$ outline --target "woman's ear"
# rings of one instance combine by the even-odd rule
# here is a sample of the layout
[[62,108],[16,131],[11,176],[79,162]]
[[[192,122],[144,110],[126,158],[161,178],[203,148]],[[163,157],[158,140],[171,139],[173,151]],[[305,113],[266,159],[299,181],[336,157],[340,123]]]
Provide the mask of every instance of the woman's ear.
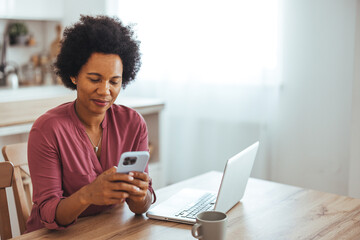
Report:
[[76,85],[77,84],[76,79],[75,77],[70,77],[71,80],[74,85]]

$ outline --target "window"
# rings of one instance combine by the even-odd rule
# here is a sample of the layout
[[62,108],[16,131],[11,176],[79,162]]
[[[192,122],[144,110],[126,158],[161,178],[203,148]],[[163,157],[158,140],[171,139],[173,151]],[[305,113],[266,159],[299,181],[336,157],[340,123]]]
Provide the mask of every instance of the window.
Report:
[[127,24],[136,23],[135,27],[138,37],[142,42],[141,47],[143,65],[137,78],[156,81],[189,82],[216,84],[236,84],[272,84],[278,82],[279,50],[279,0],[254,0],[250,1],[228,0],[221,1],[189,0],[176,1],[156,0],[151,1],[141,0],[123,1],[117,3],[117,16]]

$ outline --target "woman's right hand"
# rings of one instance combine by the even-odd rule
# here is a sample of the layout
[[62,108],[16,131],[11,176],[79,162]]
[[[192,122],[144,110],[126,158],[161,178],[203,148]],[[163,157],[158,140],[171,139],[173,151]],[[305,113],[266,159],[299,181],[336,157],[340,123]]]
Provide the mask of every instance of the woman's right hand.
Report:
[[136,190],[132,184],[128,184],[133,180],[133,177],[127,174],[116,173],[116,167],[112,167],[100,175],[91,183],[85,186],[81,190],[82,192],[80,200],[82,204],[87,205],[93,204],[96,205],[109,205],[122,203],[129,196],[129,192],[136,192]]
[[112,167],[100,175],[91,183],[85,186],[70,196],[61,200],[56,209],[55,218],[58,224],[66,226],[71,223],[91,204],[98,205],[110,205],[124,202],[125,198],[129,197],[129,194],[139,191],[139,188],[129,183],[133,181],[133,177],[127,174],[116,173],[116,167]]

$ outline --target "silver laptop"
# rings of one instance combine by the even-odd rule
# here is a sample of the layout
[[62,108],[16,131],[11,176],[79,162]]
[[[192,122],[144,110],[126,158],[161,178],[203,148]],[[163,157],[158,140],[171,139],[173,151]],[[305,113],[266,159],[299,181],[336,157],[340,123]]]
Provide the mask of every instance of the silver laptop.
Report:
[[221,184],[218,193],[189,188],[183,189],[168,199],[151,208],[147,213],[147,217],[154,219],[179,222],[188,224],[192,224],[196,222],[196,216],[199,212],[214,210],[226,213],[241,200],[244,195],[246,187],[253,165],[257,152],[259,143],[258,141],[241,152],[229,159],[226,164],[223,174]]

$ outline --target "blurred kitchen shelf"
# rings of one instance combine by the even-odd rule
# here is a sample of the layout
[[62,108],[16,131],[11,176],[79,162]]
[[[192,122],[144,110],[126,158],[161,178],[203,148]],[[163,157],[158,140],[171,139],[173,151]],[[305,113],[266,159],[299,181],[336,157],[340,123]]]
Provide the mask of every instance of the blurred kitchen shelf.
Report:
[[19,44],[14,44],[10,45],[9,43],[8,47],[11,48],[27,48],[31,47],[29,48],[34,47],[38,47],[38,46],[37,44],[33,45]]

